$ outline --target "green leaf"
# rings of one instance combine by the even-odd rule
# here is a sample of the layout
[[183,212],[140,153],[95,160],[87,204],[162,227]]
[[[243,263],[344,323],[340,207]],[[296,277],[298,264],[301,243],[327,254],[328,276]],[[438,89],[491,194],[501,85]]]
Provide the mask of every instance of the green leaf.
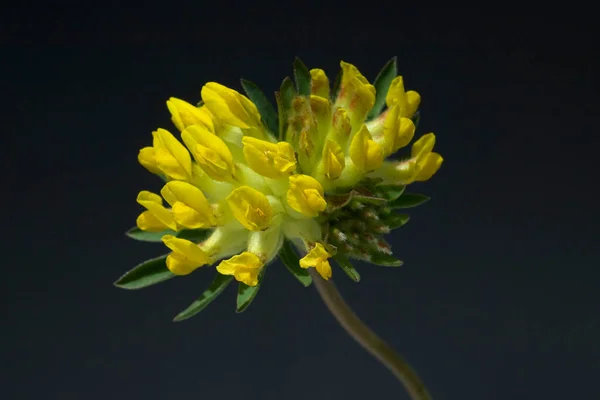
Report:
[[343,73],[341,69],[340,70],[336,76],[335,80],[333,84],[331,94],[330,93],[332,103],[336,103],[335,102],[338,96],[341,84],[342,76]]
[[236,312],[240,313],[246,310],[250,305],[258,293],[266,270],[266,266],[264,266],[259,274],[258,280],[258,284],[253,287],[240,282],[238,288],[237,303]]
[[120,288],[133,290],[142,288],[153,285],[172,278],[176,276],[166,267],[166,261],[167,255],[162,255],[162,256],[148,260],[138,265],[120,277],[118,280],[114,282],[114,285]]
[[380,114],[385,105],[385,101],[391,82],[397,75],[397,58],[393,56],[380,71],[373,84],[376,90],[376,97],[374,105],[367,117],[367,120],[374,118]]
[[431,199],[430,197],[420,194],[410,193],[403,193],[400,197],[393,201],[387,204],[390,208],[410,208],[415,207],[424,203]]
[[410,217],[409,215],[405,214],[391,214],[387,216],[386,216],[383,221],[391,230],[398,228],[404,225],[409,221]]
[[412,120],[415,126],[415,129],[418,128],[419,123],[421,118],[420,111],[417,111],[412,118]]
[[222,293],[232,280],[234,276],[223,275],[218,272],[214,279],[208,288],[203,292],[201,296],[197,299],[187,308],[178,314],[174,319],[175,322],[183,321],[197,314],[205,308]]
[[280,91],[276,93],[277,107],[278,111],[279,123],[279,141],[284,139],[288,124],[287,121],[292,104],[293,99],[297,96],[296,90],[292,81],[288,76],[283,81],[281,85]]
[[159,232],[149,232],[143,231],[137,227],[132,227],[129,231],[125,232],[127,236],[136,240],[150,242],[161,242],[164,235],[173,235],[179,238],[186,239],[197,243],[206,239],[212,231],[207,229],[199,229],[191,230],[187,229],[177,232],[170,230],[166,230]]
[[197,243],[201,242],[207,239],[213,231],[210,229],[185,229],[179,232],[175,235],[179,238],[188,240]]
[[392,255],[384,253],[373,253],[369,255],[371,256],[369,262],[376,265],[390,267],[398,267],[403,265],[403,261],[399,260]]
[[167,230],[159,232],[149,232],[143,231],[137,227],[134,227],[126,232],[126,235],[131,238],[139,241],[154,242],[161,242],[161,238],[165,235],[176,235],[176,232],[171,230]]
[[404,185],[381,185],[376,187],[376,194],[380,197],[382,197],[389,201],[393,201],[400,197],[404,193],[406,186]]
[[302,96],[310,96],[311,92],[311,77],[310,72],[304,63],[297,57],[296,58],[293,64],[295,80],[298,94]]
[[267,128],[274,134],[278,132],[277,112],[262,90],[255,84],[249,80],[241,79],[241,84],[248,97],[256,106]]
[[340,267],[353,281],[358,282],[360,281],[360,275],[346,256],[340,253],[338,253],[333,257],[336,262]]
[[310,286],[312,282],[312,279],[307,270],[300,267],[299,262],[300,259],[294,250],[291,244],[288,240],[285,240],[281,249],[278,255],[281,260],[286,267],[293,276],[302,284],[306,287]]

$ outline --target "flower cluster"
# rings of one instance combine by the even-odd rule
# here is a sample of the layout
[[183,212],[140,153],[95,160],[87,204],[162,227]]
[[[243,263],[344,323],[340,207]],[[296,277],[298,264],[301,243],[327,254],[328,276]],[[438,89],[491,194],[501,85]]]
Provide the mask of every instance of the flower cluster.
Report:
[[[429,132],[412,143],[409,156],[399,161],[386,159],[414,140],[420,96],[416,91],[405,91],[403,78],[396,75],[395,59],[386,65],[374,83],[370,84],[354,65],[341,61],[340,78],[332,88],[327,75],[320,69],[308,70],[300,60],[295,61],[295,84],[287,77],[276,94],[277,111],[255,84],[242,80],[246,95],[215,82],[208,82],[201,89],[201,101],[197,106],[177,98],[171,98],[166,102],[177,134],[161,128],[153,132],[153,145],[139,150],[138,160],[142,166],[166,181],[159,194],[141,190],[136,201],[146,209],[137,218],[138,232],[159,233],[161,240],[170,251],[166,259],[167,270],[176,275],[186,275],[201,267],[214,264],[219,274],[232,277],[250,287],[258,285],[265,266],[279,254],[285,241],[291,243],[305,255],[297,264],[301,269],[314,268],[325,280],[333,276],[329,260],[337,253],[341,256],[364,253],[371,243],[389,253],[381,237],[393,227],[391,223],[376,223],[390,215],[390,201],[397,201],[408,184],[429,179],[440,167],[443,158],[433,151],[436,136]],[[205,237],[197,241],[178,234],[191,231],[206,232]]]

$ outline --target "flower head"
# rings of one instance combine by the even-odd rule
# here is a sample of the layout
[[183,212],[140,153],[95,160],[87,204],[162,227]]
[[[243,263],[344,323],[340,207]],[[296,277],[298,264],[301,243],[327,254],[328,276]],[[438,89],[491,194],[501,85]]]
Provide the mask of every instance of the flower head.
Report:
[[165,181],[159,195],[148,191],[140,192],[136,201],[146,209],[138,216],[136,228],[128,234],[141,240],[162,241],[170,252],[161,259],[165,270],[157,275],[155,263],[147,269],[154,274],[144,282],[155,283],[173,275],[186,275],[203,266],[216,265],[216,278],[207,295],[218,294],[232,279],[240,282],[238,309],[244,309],[254,297],[269,264],[279,255],[294,275],[304,284],[311,284],[306,269],[314,268],[324,280],[336,275],[329,261],[334,260],[353,280],[359,277],[348,260],[358,259],[381,265],[400,265],[383,236],[408,221],[406,214],[395,214],[394,209],[415,205],[427,198],[416,194],[405,195],[406,185],[431,179],[444,161],[433,149],[436,136],[432,133],[417,137],[407,154],[398,160],[385,160],[409,145],[415,137],[420,96],[417,92],[405,90],[403,77],[396,75],[395,61],[387,65],[373,84],[352,64],[342,61],[339,87],[331,88],[328,76],[323,69],[309,69],[297,59],[294,73],[295,83],[287,77],[276,95],[277,109],[253,83],[242,81],[246,94],[214,82],[208,82],[201,89],[202,104],[197,106],[172,96],[166,103],[179,138],[161,127],[154,132],[152,146],[142,148],[138,155],[138,162],[151,173],[161,176]]

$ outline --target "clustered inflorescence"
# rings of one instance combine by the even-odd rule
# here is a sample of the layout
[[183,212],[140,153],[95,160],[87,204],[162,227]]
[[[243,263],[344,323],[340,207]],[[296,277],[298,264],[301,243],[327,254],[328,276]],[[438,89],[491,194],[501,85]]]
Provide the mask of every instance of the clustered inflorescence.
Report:
[[[160,128],[153,132],[153,146],[140,149],[138,161],[149,171],[163,178],[165,182],[159,194],[141,190],[136,201],[146,209],[137,219],[136,233],[157,234],[170,251],[165,260],[166,266],[172,275],[186,275],[201,267],[215,264],[221,280],[234,278],[245,287],[256,287],[260,282],[267,264],[279,254],[292,272],[300,279],[313,266],[325,280],[333,276],[329,259],[334,258],[346,273],[358,277],[348,260],[354,258],[384,265],[399,265],[383,235],[407,222],[408,216],[394,213],[395,208],[423,200],[403,191],[408,184],[429,179],[442,165],[442,156],[432,151],[436,138],[431,132],[415,140],[404,159],[386,160],[413,141],[421,96],[416,91],[405,91],[403,78],[397,75],[395,58],[386,65],[371,85],[355,66],[341,61],[341,72],[332,89],[325,71],[318,69],[308,70],[298,58],[294,64],[295,83],[287,77],[276,95],[276,109],[252,82],[241,80],[247,96],[215,82],[208,82],[201,89],[201,101],[197,106],[176,98],[168,99],[167,106],[181,141],[168,130]],[[304,256],[293,262],[294,248]]]

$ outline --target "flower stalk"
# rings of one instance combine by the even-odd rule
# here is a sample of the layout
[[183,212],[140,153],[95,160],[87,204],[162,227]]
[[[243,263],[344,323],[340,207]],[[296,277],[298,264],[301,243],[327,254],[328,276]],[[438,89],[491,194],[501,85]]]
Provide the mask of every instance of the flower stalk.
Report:
[[353,311],[344,300],[332,280],[324,280],[314,269],[309,270],[318,293],[331,313],[351,337],[355,340],[366,350],[390,370],[394,375],[404,386],[412,400],[431,400],[431,397],[425,385],[417,374],[404,358],[395,352],[393,348],[368,327]]

